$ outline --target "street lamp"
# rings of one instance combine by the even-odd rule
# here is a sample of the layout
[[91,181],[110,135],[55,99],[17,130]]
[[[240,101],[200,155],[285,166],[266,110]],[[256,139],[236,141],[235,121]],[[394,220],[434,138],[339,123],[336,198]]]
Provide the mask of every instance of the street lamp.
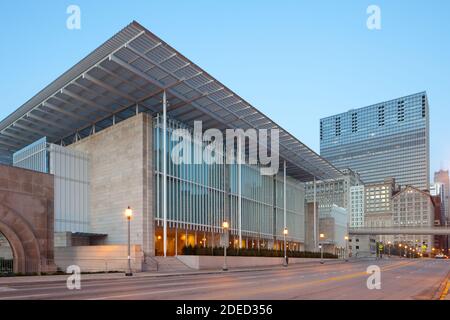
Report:
[[222,227],[224,231],[224,262],[222,270],[224,271],[228,271],[227,262],[226,257],[227,259],[227,255],[228,237],[227,238],[228,233],[229,225],[228,221],[224,220],[222,224]]
[[391,241],[388,241],[388,255],[390,259],[391,256]]
[[125,215],[127,219],[128,225],[128,270],[126,274],[124,275],[128,276],[132,276],[131,263],[131,249],[130,230],[130,225],[133,213],[129,205],[128,207],[125,211]]
[[346,236],[344,238],[346,242],[345,253],[345,260],[347,263],[348,259],[348,244],[349,238],[350,237]]
[[[324,264],[323,255],[323,244],[322,241],[319,245],[321,256],[321,258],[320,263],[323,264]],[[319,236],[319,237],[321,240],[325,238],[325,234],[321,233]]]
[[284,257],[283,266],[287,267],[288,266],[287,259],[287,254],[286,241],[286,237],[288,234],[288,229],[285,227],[283,231],[284,243]]

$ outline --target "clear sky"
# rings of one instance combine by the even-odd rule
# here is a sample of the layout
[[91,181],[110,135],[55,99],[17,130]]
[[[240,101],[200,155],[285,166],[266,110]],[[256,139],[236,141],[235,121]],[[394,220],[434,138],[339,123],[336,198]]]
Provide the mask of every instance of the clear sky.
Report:
[[[3,1],[0,10],[1,71],[0,86],[1,105],[0,114],[1,120],[61,74],[130,22],[136,20],[159,36],[270,117],[313,149],[319,153],[319,118],[425,90],[429,95],[431,123],[431,171],[450,166],[450,143],[449,139],[450,113],[450,0],[425,1],[413,0],[292,1],[239,0],[177,0],[139,0],[118,1],[114,0],[26,1]],[[370,30],[366,27],[367,7],[373,3],[381,8],[381,30]],[[81,30],[66,29],[67,7],[73,3],[81,8]]]

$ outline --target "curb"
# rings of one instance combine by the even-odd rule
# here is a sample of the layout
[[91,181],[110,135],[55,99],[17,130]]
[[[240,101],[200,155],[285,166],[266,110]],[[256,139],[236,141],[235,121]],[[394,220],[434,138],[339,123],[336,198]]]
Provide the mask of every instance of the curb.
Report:
[[[267,271],[279,269],[290,269],[279,266],[273,266],[271,267],[236,269],[231,269],[225,272],[221,270],[213,269],[215,270],[194,270],[189,272],[169,273],[147,273],[143,272],[139,273],[135,273],[134,279],[174,277],[185,276],[195,276],[215,274],[226,274],[250,272]],[[65,281],[69,275],[58,275],[59,278],[54,278],[51,276],[39,276],[39,279],[34,278],[34,276],[24,277],[5,277],[3,282],[0,277],[0,286],[6,286],[28,284],[40,284],[44,283]],[[114,273],[109,276],[106,274],[98,274],[101,276],[95,277],[86,277],[82,280],[85,282],[107,280],[128,279],[121,273]],[[289,266],[300,267],[304,267],[308,268],[319,265],[319,261],[312,262],[292,264]],[[330,265],[334,264],[345,263],[342,259],[335,261],[327,261],[324,265]],[[89,274],[81,275],[81,277],[85,276],[89,276]],[[354,261],[350,261],[346,263],[351,263]],[[50,277],[47,280],[46,277]]]

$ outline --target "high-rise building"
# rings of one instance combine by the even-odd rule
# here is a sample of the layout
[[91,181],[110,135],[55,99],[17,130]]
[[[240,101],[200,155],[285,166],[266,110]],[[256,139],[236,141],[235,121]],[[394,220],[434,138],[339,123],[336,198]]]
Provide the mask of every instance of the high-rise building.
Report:
[[438,201],[440,210],[439,217],[439,225],[445,225],[446,223],[446,213],[448,209],[447,207],[447,203],[446,194],[447,194],[445,185],[441,183],[435,183],[430,186],[430,195],[434,197],[436,202],[437,201]]
[[[441,204],[441,217],[444,223],[450,226],[450,187],[449,170],[440,170],[434,173],[434,183],[441,186],[440,188]],[[447,252],[450,245],[450,236],[447,236],[446,244]]]
[[443,212],[446,220],[450,222],[450,199],[449,194],[450,190],[450,186],[449,171],[447,170],[440,170],[434,173],[434,183],[441,186],[439,187],[440,191],[438,194],[433,194],[436,195],[440,195],[442,199],[442,202],[444,206],[444,208]]
[[410,185],[426,191],[429,187],[429,106],[426,92],[419,93],[334,115],[320,120],[320,152],[323,157],[339,168],[349,168],[359,173],[364,183],[376,183],[381,182],[387,177],[392,177],[401,185]]

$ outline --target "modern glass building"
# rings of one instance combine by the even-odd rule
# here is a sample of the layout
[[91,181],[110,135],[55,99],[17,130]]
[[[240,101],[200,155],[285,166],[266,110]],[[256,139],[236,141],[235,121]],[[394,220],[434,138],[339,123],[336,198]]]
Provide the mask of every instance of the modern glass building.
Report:
[[[285,229],[290,250],[301,250],[305,242],[305,183],[311,181],[341,179],[342,173],[257,109],[137,22],[133,22],[99,47],[6,118],[0,122],[0,162],[52,172],[61,184],[55,184],[55,212],[59,223],[57,231],[79,233],[90,238],[89,244],[122,245],[127,243],[127,225],[124,212],[129,205],[134,211],[131,226],[131,243],[141,247],[145,256],[180,254],[184,246],[193,245],[208,247],[220,246],[229,241],[229,246],[253,248],[281,248]],[[172,138],[175,129],[193,130],[196,121],[202,121],[203,130],[215,129],[222,133],[228,130],[275,130],[279,131],[278,150],[272,142],[268,145],[257,144],[259,149],[266,148],[279,159],[274,175],[262,175],[260,170],[263,166],[260,162],[249,164],[225,163],[176,164],[170,155],[176,146]],[[250,148],[245,143],[242,153],[249,157]],[[221,228],[224,221],[229,222],[229,231]],[[194,139],[192,145],[205,143]],[[37,155],[33,151],[36,146],[40,146]],[[32,143],[45,137],[40,142],[30,147]]]
[[[169,240],[174,244],[168,249],[179,252],[184,245],[212,247],[221,245],[222,221],[228,220],[230,225],[230,246],[249,248],[282,248],[284,224],[284,179],[282,172],[273,176],[261,175],[260,166],[230,164],[177,164],[168,156],[167,170],[168,180],[167,220],[169,231]],[[305,217],[305,197],[304,184],[294,178],[286,177],[286,223],[289,227],[290,249],[301,250],[305,241],[304,221]],[[155,184],[156,200],[155,207],[156,237],[162,240],[164,219],[163,204],[163,132],[162,117],[158,114],[154,119]],[[173,137],[174,130],[181,128],[193,131],[178,120],[169,119],[167,128],[168,154],[172,154],[177,139]],[[156,253],[163,253],[163,245],[161,241],[156,241]],[[191,141],[191,150],[195,150],[196,141]],[[220,156],[225,163],[225,151]],[[240,201],[242,208],[238,209]]]
[[329,117],[320,120],[320,155],[339,168],[351,168],[359,173],[364,183],[375,183],[382,182],[385,178],[392,177],[401,185],[410,185],[426,191],[429,187],[429,109],[427,96],[425,92],[415,94],[357,109]]

